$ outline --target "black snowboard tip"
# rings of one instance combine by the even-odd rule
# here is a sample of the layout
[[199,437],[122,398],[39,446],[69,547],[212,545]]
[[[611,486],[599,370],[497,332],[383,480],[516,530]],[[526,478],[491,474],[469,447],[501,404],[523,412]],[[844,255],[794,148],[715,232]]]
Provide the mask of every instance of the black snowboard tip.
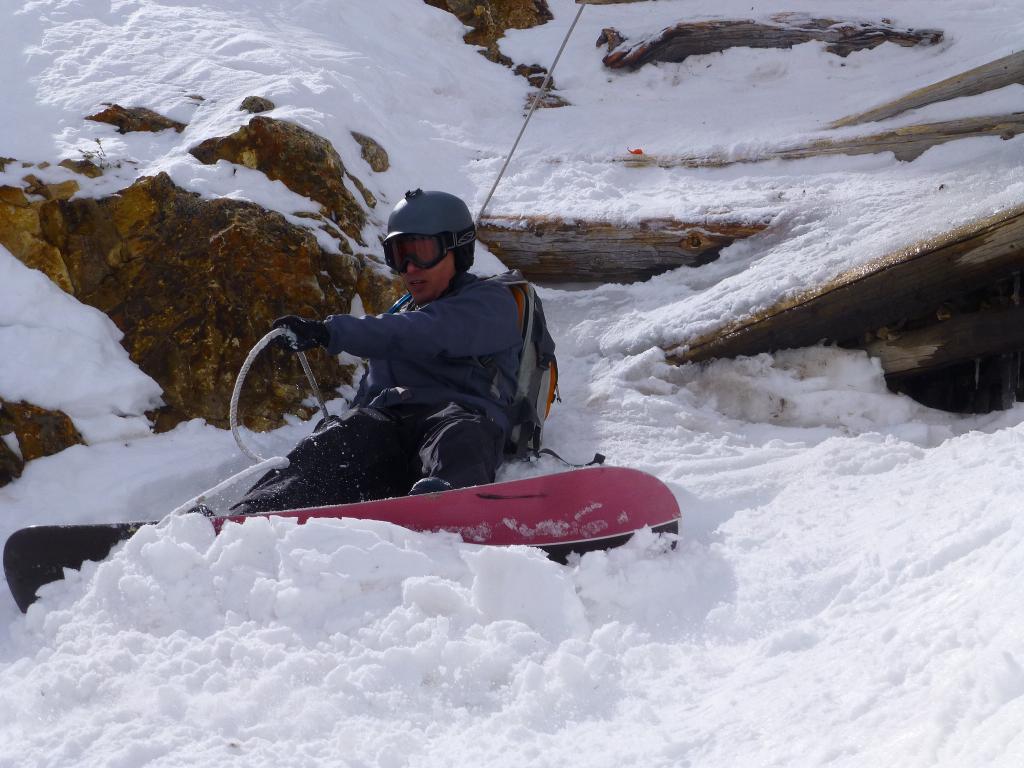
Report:
[[20,529],[9,537],[4,547],[3,562],[7,583],[19,609],[25,613],[37,597],[37,590],[43,585],[64,578],[64,568],[79,569],[86,560],[99,561],[105,559],[115,545],[131,536],[143,524],[137,522],[105,525],[41,525]]

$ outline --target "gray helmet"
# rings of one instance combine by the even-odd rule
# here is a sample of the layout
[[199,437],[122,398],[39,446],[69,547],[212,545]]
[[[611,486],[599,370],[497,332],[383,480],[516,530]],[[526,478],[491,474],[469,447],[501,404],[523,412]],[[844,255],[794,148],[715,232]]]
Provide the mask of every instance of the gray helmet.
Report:
[[475,236],[475,225],[468,207],[460,198],[446,192],[417,189],[406,193],[404,199],[396,205],[388,220],[388,231],[385,240],[385,248],[387,252],[387,241],[404,234],[435,236],[440,238],[445,249],[454,249],[456,268],[459,272],[468,270],[473,263]]

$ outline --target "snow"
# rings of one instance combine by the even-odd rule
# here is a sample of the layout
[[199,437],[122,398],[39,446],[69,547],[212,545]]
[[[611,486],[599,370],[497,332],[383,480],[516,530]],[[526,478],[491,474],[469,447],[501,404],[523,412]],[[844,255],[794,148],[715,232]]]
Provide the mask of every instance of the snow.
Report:
[[[0,398],[15,402],[24,400],[45,408],[64,410],[88,442],[109,439],[109,434],[148,433],[148,423],[142,414],[161,403],[159,386],[135,366],[119,342],[123,335],[102,312],[82,304],[59,288],[40,272],[26,267],[0,245],[0,283],[3,287],[4,300],[0,307],[0,347],[4,361],[0,374]],[[70,348],[74,354],[63,354]]]
[[[770,231],[725,249],[719,261],[635,284],[540,289],[558,345],[562,397],[545,430],[551,448],[581,460],[600,450],[613,463],[654,473],[673,490],[685,515],[677,547],[644,531],[623,548],[556,565],[529,548],[490,549],[368,521],[251,521],[214,537],[203,519],[181,516],[144,529],[108,558],[47,587],[25,617],[0,595],[0,766],[252,766],[645,765],[1018,766],[1024,763],[1024,627],[1017,584],[1024,569],[1024,529],[1017,513],[1024,486],[1024,406],[975,418],[937,412],[886,390],[879,365],[862,353],[823,347],[680,367],[668,365],[663,350],[880,256],[969,221],[1022,203],[1021,139],[974,138],[936,147],[909,164],[885,155],[739,164],[716,169],[628,168],[612,161],[638,145],[651,155],[719,153],[731,157],[823,136],[825,124],[1016,50],[1024,27],[1017,0],[863,2],[827,11],[947,32],[941,45],[913,50],[887,45],[839,59],[814,42],[786,51],[738,49],[630,73],[604,72],[593,42],[606,25],[638,37],[683,19],[767,17],[782,10],[821,13],[820,3],[719,0],[587,7],[554,77],[569,108],[538,111],[488,210],[624,220],[648,217],[770,219]],[[347,165],[381,201],[363,234],[370,243],[407,187],[445,188],[480,206],[521,124],[528,85],[464,45],[458,21],[418,0],[371,3],[151,0],[20,0],[5,7],[0,42],[1,94],[11,117],[0,126],[0,156],[49,163],[101,149],[111,170],[99,180],[78,179],[82,196],[109,194],[139,176],[163,171],[198,194],[251,199],[290,216],[312,204],[248,169],[200,165],[186,150],[203,139],[231,132],[250,117],[236,108],[245,95],[264,95],[278,104],[271,116],[298,122],[331,140]],[[89,443],[28,464],[22,478],[0,489],[0,537],[34,523],[153,519],[247,465],[228,433],[197,420],[153,436],[143,413],[159,401],[159,388],[130,362],[112,323],[0,250],[0,397],[66,410]],[[919,122],[1020,111],[1022,88],[1012,86],[836,133],[842,137]],[[549,64],[578,7],[570,0],[551,0],[554,22],[509,34],[501,46],[516,62]],[[118,135],[112,127],[81,120],[107,102],[149,107],[189,124],[184,133]],[[312,425],[294,420],[276,432],[244,436],[263,456],[285,453]],[[352,130],[374,136],[389,152],[393,169],[374,175],[360,158]],[[502,469],[505,478],[561,470],[548,458]],[[30,171],[53,182],[74,176],[54,165]],[[501,266],[484,252],[476,266],[484,274]],[[9,163],[0,185],[29,171]]]

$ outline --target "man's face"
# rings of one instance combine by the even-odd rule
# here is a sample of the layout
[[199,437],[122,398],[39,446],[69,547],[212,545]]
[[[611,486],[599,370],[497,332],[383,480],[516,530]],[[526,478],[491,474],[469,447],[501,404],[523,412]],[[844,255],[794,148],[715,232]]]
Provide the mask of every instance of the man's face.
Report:
[[447,289],[450,282],[456,273],[454,252],[449,250],[444,258],[435,265],[429,268],[421,268],[411,261],[407,262],[406,270],[401,275],[407,289],[411,294],[417,305],[422,306],[436,299]]

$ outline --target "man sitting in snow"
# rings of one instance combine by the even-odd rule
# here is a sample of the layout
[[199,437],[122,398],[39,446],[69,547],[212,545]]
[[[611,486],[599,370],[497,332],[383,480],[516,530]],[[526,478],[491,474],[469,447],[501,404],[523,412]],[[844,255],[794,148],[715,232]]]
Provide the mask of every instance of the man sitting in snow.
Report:
[[292,353],[322,346],[332,354],[346,352],[368,359],[368,368],[349,411],[326,419],[288,455],[290,466],[267,473],[232,510],[236,513],[262,512],[424,493],[493,482],[502,458],[509,425],[507,412],[514,390],[521,343],[515,300],[505,285],[477,278],[468,271],[473,262],[475,227],[466,203],[451,194],[418,190],[408,192],[389,217],[384,249],[387,265],[400,274],[409,293],[385,315],[369,316],[332,315],[321,321],[286,315],[273,324],[287,331],[274,341]]

